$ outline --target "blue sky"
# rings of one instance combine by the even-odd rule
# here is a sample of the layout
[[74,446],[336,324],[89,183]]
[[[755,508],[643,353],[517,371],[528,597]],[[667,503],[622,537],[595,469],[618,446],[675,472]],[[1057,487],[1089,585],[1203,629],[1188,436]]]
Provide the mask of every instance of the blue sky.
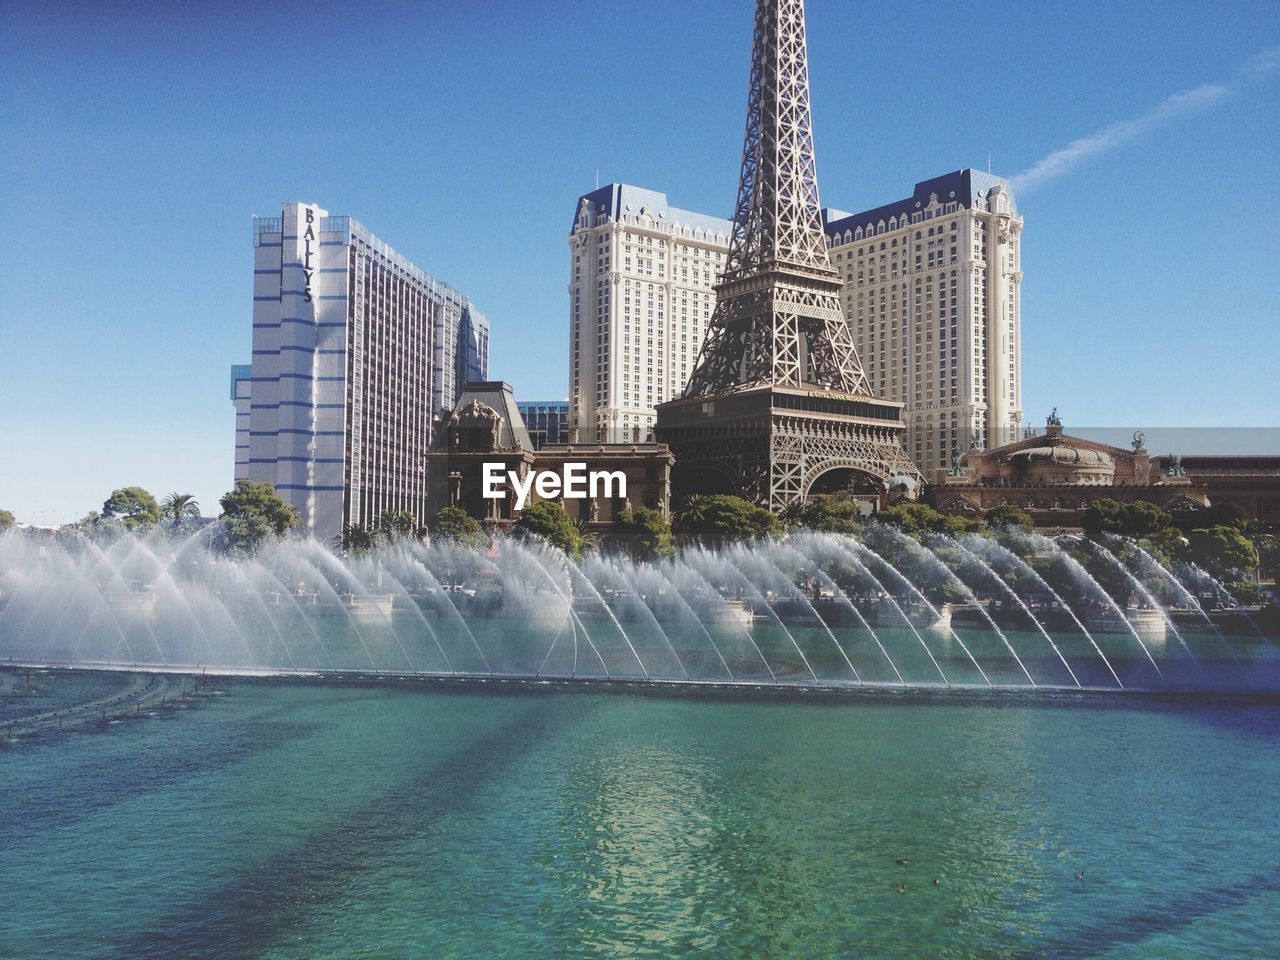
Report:
[[[493,320],[491,371],[529,399],[566,395],[566,235],[578,194],[616,179],[666,191],[674,205],[728,216],[736,187],[752,16],[750,0],[572,2],[440,0],[400,4],[76,3],[9,0],[0,16],[0,248],[6,268],[0,279],[0,503],[28,522],[80,517],[121,484],[194,492],[209,514],[232,481],[233,412],[227,396],[228,365],[249,358],[252,264],[249,218],[298,199],[354,216],[424,268],[466,292]],[[1024,218],[1024,405],[1032,423],[1057,404],[1067,423],[1155,427],[1280,424],[1275,368],[1280,346],[1280,167],[1280,8],[1270,2],[1183,3],[961,4],[809,0],[810,63],[822,202],[851,211],[906,197],[915,181],[968,165],[1022,178],[1018,199]]]

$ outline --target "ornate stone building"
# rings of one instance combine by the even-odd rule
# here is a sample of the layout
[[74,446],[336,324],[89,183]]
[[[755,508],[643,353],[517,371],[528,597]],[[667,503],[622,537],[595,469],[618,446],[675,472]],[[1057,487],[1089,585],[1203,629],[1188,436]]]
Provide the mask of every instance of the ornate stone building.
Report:
[[941,511],[978,517],[999,504],[1010,504],[1028,511],[1040,528],[1078,528],[1090,503],[1102,499],[1149,502],[1185,519],[1190,524],[1213,522],[1208,486],[1201,479],[1190,477],[1178,464],[1149,457],[1141,433],[1136,434],[1130,450],[1067,435],[1055,411],[1048,419],[1045,435],[1033,435],[1016,442],[985,450],[972,448],[962,455],[955,455],[948,475],[939,477],[931,489],[932,502]]
[[1188,455],[1177,457],[1176,467],[1172,455],[1152,459],[1162,472],[1179,471],[1196,486],[1203,486],[1207,491],[1217,521],[1252,520],[1280,528],[1280,455]]
[[[637,442],[548,444],[535,450],[509,384],[500,381],[468,382],[455,408],[437,424],[432,450],[427,459],[430,516],[447,506],[460,506],[477,519],[497,527],[510,526],[520,515],[509,479],[499,485],[506,495],[501,498],[484,498],[485,464],[499,464],[504,479],[510,471],[523,483],[532,471],[563,475],[567,464],[584,464],[586,472],[622,473],[625,477],[625,495],[602,495],[580,499],[556,497],[572,518],[585,520],[588,531],[606,531],[622,511],[645,506],[669,514],[671,469],[675,459],[665,444]],[[544,499],[531,487],[527,505]]]

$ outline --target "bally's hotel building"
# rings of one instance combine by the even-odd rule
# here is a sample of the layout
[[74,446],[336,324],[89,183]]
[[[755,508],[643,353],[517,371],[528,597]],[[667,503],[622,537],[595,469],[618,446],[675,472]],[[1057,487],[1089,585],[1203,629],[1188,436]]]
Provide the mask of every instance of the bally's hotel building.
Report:
[[462,293],[428,275],[349,216],[332,216],[313,204],[287,203],[279,217],[254,217],[253,363],[232,368],[232,396],[237,412],[235,478],[269,483],[299,511],[309,532],[327,540],[348,524],[373,525],[384,510],[406,511],[425,523],[427,496],[426,460],[436,419],[451,408],[466,381],[487,379],[489,322]]

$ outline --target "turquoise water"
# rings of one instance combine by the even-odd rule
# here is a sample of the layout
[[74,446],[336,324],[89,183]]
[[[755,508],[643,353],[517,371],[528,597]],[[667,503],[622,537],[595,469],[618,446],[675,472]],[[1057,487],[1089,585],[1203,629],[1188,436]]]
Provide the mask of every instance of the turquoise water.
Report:
[[1099,958],[1274,957],[1280,933],[1280,705],[1238,701],[1202,702],[1091,696],[905,694],[899,699],[717,701],[550,689],[526,692],[434,688],[417,683],[351,686],[223,679],[174,704],[187,682],[143,689],[129,676],[48,672],[25,682],[7,673],[0,722],[119,695],[145,704],[141,715],[56,731],[46,723],[0,750],[0,956],[29,958],[668,957]]

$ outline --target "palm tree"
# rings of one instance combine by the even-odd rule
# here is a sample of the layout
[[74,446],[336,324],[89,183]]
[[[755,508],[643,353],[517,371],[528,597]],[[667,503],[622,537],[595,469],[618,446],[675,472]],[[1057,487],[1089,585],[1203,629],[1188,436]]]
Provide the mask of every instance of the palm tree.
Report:
[[786,504],[778,514],[778,518],[785,527],[791,528],[803,526],[807,518],[808,502],[795,500]]
[[194,495],[174,492],[164,498],[160,505],[163,512],[171,518],[175,527],[180,526],[185,519],[196,519],[200,517],[200,509]]
[[673,513],[674,525],[684,530],[695,529],[700,522],[704,519],[708,503],[708,496],[701,494],[690,494],[683,497],[675,506]]
[[604,542],[604,538],[599,531],[589,531],[589,518],[579,516],[573,520],[573,524],[581,536],[584,550],[599,552]]
[[1254,519],[1238,518],[1231,524],[1237,531],[1252,543],[1258,554],[1259,563],[1254,572],[1256,577],[1260,580],[1264,570],[1273,566],[1277,553],[1278,540],[1273,527]]
[[394,540],[404,537],[412,537],[418,529],[417,519],[412,513],[402,510],[396,510],[388,508],[379,515],[377,522],[377,529],[389,539]]
[[1232,525],[1240,533],[1252,542],[1260,552],[1274,548],[1277,541],[1275,533],[1272,527],[1257,520],[1241,518],[1234,521]]
[[346,552],[359,553],[374,549],[378,544],[382,535],[378,529],[357,524],[344,525],[341,532],[332,538],[332,545]]

